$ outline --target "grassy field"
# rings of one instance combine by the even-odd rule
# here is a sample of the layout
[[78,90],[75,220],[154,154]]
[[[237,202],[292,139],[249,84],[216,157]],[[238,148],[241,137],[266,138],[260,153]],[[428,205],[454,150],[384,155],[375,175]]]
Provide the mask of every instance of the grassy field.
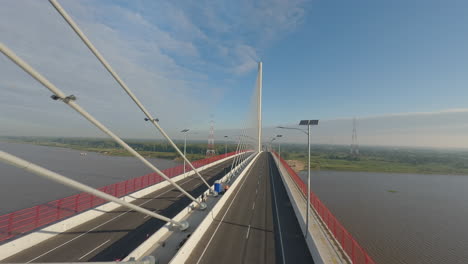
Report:
[[[371,172],[410,173],[427,174],[445,174],[468,175],[468,151],[450,150],[412,149],[407,148],[403,149],[377,148],[363,148],[359,156],[351,156],[347,147],[316,147],[311,156],[311,169],[318,170],[356,171]],[[291,150],[282,151],[283,158],[290,160],[296,160],[303,162],[307,165],[307,156],[306,151],[293,149]]]
[[[129,152],[124,149],[114,148],[98,148],[69,145],[64,144],[61,146],[56,144],[55,147],[64,147],[87,152],[97,152],[105,155],[114,156],[133,156]],[[175,152],[169,152],[147,151],[136,151],[141,155],[148,158],[159,158],[175,160],[182,160],[179,155]],[[191,160],[196,160],[205,158],[205,155],[199,154],[187,154],[187,157]],[[37,145],[50,146],[55,146],[48,144],[39,144]]]
[[[311,169],[318,170],[356,171],[373,172],[383,172],[406,173],[435,174],[464,174],[468,175],[468,168],[459,168],[439,163],[411,164],[410,163],[396,162],[378,159],[374,157],[360,156],[359,159],[352,160],[344,159],[331,159],[326,156],[328,155],[316,155],[311,157]],[[307,164],[307,157],[301,154],[293,154],[288,157],[288,159],[301,161]]]
[[[63,144],[59,143],[39,142],[37,143],[32,143],[36,145],[55,147],[60,147],[73,149],[78,150],[85,152],[96,152],[104,155],[115,156],[133,156],[129,152],[122,148],[110,148],[88,147],[79,145]],[[149,158],[158,158],[176,160],[183,160],[176,152],[169,152],[147,151],[136,151],[144,157]],[[205,155],[201,154],[187,154],[187,158],[190,160],[197,160],[205,158]]]
[[[350,171],[405,173],[432,174],[447,174],[468,175],[468,150],[417,148],[377,147],[361,146],[359,156],[353,156],[349,154],[349,146],[325,145],[313,145],[311,155],[311,168],[315,170],[327,170]],[[69,148],[87,152],[96,152],[112,156],[131,156],[128,152],[112,141],[107,139],[77,138],[48,138],[26,137],[0,137],[1,141],[26,143],[47,146]],[[166,141],[154,141],[125,139],[127,143],[145,157],[178,160],[182,160]],[[295,144],[284,144],[281,146],[282,152],[282,157],[288,160],[296,160],[307,164],[307,153],[306,146]],[[207,144],[203,142],[188,142],[187,147],[187,155],[190,160],[197,160],[205,158]],[[224,153],[224,144],[215,144],[216,153]],[[233,144],[228,144],[228,152],[234,151],[237,146]],[[183,150],[183,143],[176,142],[179,148]]]
[[[109,140],[93,139],[83,139],[31,138],[15,138],[9,137],[7,138],[0,138],[0,140],[7,142],[24,143],[44,146],[68,148],[86,152],[96,152],[104,155],[115,156],[132,156],[130,153],[121,147]],[[183,160],[168,143],[158,141],[158,142],[136,141],[127,141],[128,144],[144,157],[151,158],[159,158],[175,160]],[[206,158],[206,144],[200,143],[187,143],[187,158],[190,160],[198,160]],[[232,145],[228,145],[228,151],[232,151],[233,147]],[[224,144],[222,150],[218,150],[218,153],[224,153]],[[183,145],[177,144],[179,148],[183,151]]]

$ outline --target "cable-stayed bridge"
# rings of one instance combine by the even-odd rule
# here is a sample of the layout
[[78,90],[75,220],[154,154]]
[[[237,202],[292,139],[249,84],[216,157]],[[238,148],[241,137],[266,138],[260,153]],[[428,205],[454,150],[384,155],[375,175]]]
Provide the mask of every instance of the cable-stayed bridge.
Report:
[[52,5],[141,111],[145,117],[184,160],[186,164],[171,169],[161,170],[150,162],[80,105],[77,97],[65,93],[8,47],[0,42],[0,52],[52,93],[51,99],[65,104],[130,153],[154,172],[143,176],[96,189],[46,168],[0,150],[0,160],[4,162],[75,189],[83,193],[0,216],[0,262],[13,263],[46,262],[100,262],[123,261],[143,263],[359,263],[375,263],[372,259],[313,193],[309,193],[305,184],[280,156],[273,152],[262,139],[262,63],[259,62],[253,108],[246,118],[238,139],[236,151],[193,162],[187,159],[171,138],[72,19],[56,0],[49,0]]

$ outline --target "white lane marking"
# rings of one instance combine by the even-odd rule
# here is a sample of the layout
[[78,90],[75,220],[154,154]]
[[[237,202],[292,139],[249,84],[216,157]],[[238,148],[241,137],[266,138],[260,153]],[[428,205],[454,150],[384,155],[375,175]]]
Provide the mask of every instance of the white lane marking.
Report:
[[117,216],[95,227],[80,235],[54,248],[30,260],[25,263],[29,263],[51,252],[73,241],[79,238],[96,229],[116,219],[129,212],[130,212],[130,210]]
[[[130,212],[132,210],[128,210],[128,211],[116,216],[105,222],[91,229],[86,232],[67,241],[36,257],[25,263],[29,263],[57,249],[62,247],[67,244],[79,238],[96,229]],[[139,204],[139,206],[143,205],[165,194],[170,191],[174,190],[176,188],[172,188],[162,193],[143,203]],[[181,183],[180,186],[192,181],[193,180],[198,178],[187,177],[190,179],[185,182]]]
[[[243,180],[244,180],[237,190],[237,192],[231,201],[227,209],[222,218],[219,222],[216,228],[208,242],[205,246],[205,247],[198,260],[196,264],[199,264],[201,260],[209,246],[219,228],[225,217],[229,211],[229,210],[236,198],[243,186],[246,181],[246,180],[249,175],[246,175]],[[258,160],[259,159],[255,160],[255,164],[252,165],[247,173],[251,173],[250,172],[255,166]]]
[[[148,215],[145,215],[143,219],[145,219],[151,216]],[[159,210],[155,209],[157,210],[152,210],[152,212],[156,212]]]
[[82,259],[88,255],[93,252],[97,249],[110,241],[110,239],[108,239],[108,240],[99,245],[87,253],[78,259],[80,260]]
[[255,203],[254,201],[252,208],[253,211],[255,207]]
[[281,248],[282,253],[282,257],[283,263],[284,264],[286,263],[285,259],[283,243],[281,228],[281,224],[279,218],[279,213],[278,209],[276,196],[275,185],[271,167],[270,165],[270,175],[273,187],[273,193],[275,204],[276,212],[276,216],[278,224],[279,235]]
[[246,235],[246,239],[248,239],[250,230],[250,225],[248,225],[248,230]]
[[[77,236],[67,241],[62,244],[57,246],[42,254],[34,258],[27,262],[25,263],[29,263],[57,249],[62,247],[71,242],[79,238],[96,229],[120,217],[133,210],[129,210],[125,212],[112,218],[109,220],[93,228],[84,233]],[[174,189],[169,189],[169,190],[154,197],[152,199],[140,204],[139,206],[143,205],[164,194],[168,192],[173,190]],[[191,179],[179,185],[182,185],[189,182],[194,179]]]
[[[75,237],[52,249],[42,254],[27,262],[25,263],[29,263],[57,249],[62,247],[71,242],[79,238],[96,229],[120,217],[128,213],[133,210],[129,210],[117,216],[116,216],[101,224],[76,237]],[[152,199],[146,201],[138,205],[141,206],[150,202],[156,198],[157,198],[171,191],[175,190],[175,188],[172,188],[156,196],[152,197]],[[181,186],[190,182],[195,179],[199,179],[198,178],[188,177],[186,178],[190,178],[188,180],[178,185],[180,185]],[[150,216],[147,216],[143,218],[146,218]],[[197,185],[201,185],[201,182],[200,184]]]

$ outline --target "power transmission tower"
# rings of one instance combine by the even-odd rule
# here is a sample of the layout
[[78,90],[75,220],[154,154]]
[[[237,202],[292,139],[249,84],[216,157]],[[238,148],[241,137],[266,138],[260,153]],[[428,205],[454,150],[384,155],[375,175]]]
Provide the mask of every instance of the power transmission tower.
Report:
[[357,139],[357,132],[356,128],[357,124],[356,122],[356,118],[354,118],[353,121],[352,141],[351,145],[351,149],[350,151],[352,156],[359,156],[359,147]]
[[211,157],[216,155],[214,147],[214,123],[212,119],[210,122],[210,130],[208,140],[208,144],[206,153],[206,157]]

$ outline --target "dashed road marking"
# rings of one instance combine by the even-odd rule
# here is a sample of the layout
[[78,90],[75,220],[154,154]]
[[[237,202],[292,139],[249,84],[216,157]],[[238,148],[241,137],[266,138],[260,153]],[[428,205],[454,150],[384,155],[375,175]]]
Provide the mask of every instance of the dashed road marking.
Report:
[[84,255],[79,258],[79,260],[83,259],[85,257],[96,250],[97,249],[99,248],[110,241],[110,239],[108,239],[108,240],[99,245]]
[[[34,261],[46,255],[55,250],[64,246],[81,237],[98,228],[122,216],[132,211],[133,210],[128,210],[94,227],[86,232],[79,235],[55,247],[32,259],[26,262],[27,263],[33,262]],[[171,191],[175,190],[177,189],[173,187],[166,191],[153,197],[150,199],[140,204],[136,205],[141,206],[148,203],[161,196]],[[187,176],[188,180],[184,182],[178,184],[181,186],[190,182],[196,178],[188,177]],[[138,200],[139,198],[135,199]]]

